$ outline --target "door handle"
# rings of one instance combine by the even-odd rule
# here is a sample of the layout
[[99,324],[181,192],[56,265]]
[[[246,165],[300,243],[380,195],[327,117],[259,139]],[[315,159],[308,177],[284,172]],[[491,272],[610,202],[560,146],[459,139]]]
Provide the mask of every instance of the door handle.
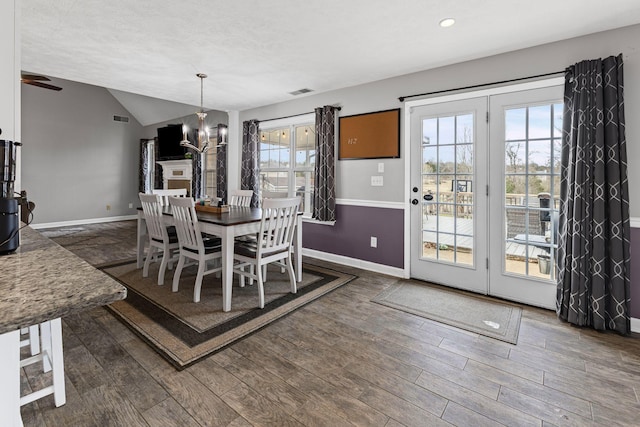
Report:
[[418,205],[419,202],[418,199],[412,199],[411,203],[414,205]]

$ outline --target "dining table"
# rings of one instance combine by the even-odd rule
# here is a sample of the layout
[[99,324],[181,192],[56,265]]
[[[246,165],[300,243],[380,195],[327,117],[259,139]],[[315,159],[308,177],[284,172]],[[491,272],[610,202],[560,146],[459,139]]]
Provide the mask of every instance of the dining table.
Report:
[[[0,256],[0,339],[0,426],[21,426],[20,405],[20,329],[49,321],[56,330],[57,336],[62,335],[60,318],[126,298],[127,290],[120,283],[61,246],[27,226],[20,228],[20,245],[15,252]],[[59,352],[62,353],[62,343],[59,343]]]
[[[262,210],[258,208],[248,207],[230,206],[226,212],[212,212],[196,210],[199,225],[201,232],[221,237],[222,287],[223,311],[227,312],[231,310],[232,285],[233,280],[234,245],[235,237],[255,234],[259,233],[262,216]],[[302,281],[302,213],[298,213],[293,242],[294,258],[294,270],[297,282]],[[148,241],[144,215],[142,208],[138,208],[137,225],[137,268],[142,268],[144,260],[145,246]],[[163,206],[163,217],[167,225],[172,225],[173,219],[170,206]]]

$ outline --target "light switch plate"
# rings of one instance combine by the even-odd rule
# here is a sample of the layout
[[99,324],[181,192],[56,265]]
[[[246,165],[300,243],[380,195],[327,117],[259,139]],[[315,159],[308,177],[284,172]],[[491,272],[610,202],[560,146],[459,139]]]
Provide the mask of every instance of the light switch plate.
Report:
[[378,173],[384,173],[384,163],[380,162],[379,164],[378,162]]

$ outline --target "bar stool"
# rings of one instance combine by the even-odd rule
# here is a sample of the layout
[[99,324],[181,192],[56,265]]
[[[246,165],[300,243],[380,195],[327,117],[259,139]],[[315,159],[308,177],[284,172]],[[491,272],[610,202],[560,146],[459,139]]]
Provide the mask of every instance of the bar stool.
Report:
[[20,348],[28,346],[30,347],[30,352],[32,356],[38,354],[40,351],[39,328],[39,325],[33,325],[29,327],[21,328],[20,335],[29,335],[27,339],[20,340]]
[[[41,389],[32,392],[20,397],[20,407],[49,395],[53,394],[56,407],[63,406],[66,402],[62,340],[62,334],[61,319],[57,318],[52,320],[44,322],[34,326],[29,327],[30,333],[29,343],[31,346],[31,356],[20,360],[20,369],[35,363],[42,362],[44,373],[52,371],[52,384]],[[34,354],[34,336],[36,341],[38,340],[38,328],[41,341],[41,347],[38,352]],[[30,332],[34,330],[33,334]]]

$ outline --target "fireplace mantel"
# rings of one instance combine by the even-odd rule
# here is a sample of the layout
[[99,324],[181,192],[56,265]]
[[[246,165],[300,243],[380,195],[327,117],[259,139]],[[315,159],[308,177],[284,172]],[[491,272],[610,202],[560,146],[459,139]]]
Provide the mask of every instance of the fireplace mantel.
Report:
[[189,194],[191,193],[193,173],[192,160],[190,159],[186,159],[182,160],[177,160],[157,161],[156,163],[162,167],[163,185],[163,189],[183,188],[187,188]]

